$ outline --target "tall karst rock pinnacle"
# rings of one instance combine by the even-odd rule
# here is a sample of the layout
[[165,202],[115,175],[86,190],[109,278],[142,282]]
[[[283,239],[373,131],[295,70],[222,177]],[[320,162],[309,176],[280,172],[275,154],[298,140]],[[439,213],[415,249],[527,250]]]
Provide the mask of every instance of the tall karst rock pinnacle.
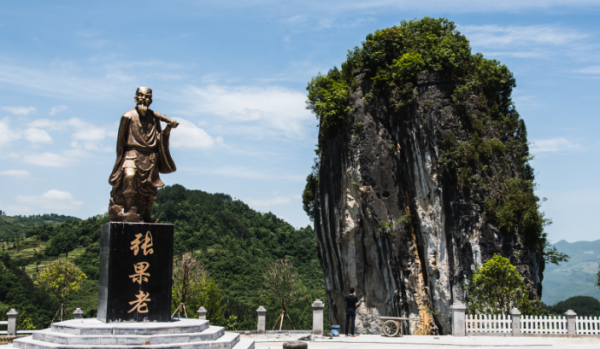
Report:
[[456,31],[453,23],[443,19],[423,18],[369,34],[360,48],[350,51],[340,70],[335,68],[312,79],[307,88],[309,94],[308,107],[318,116],[320,129],[317,164],[308,178],[303,198],[305,209],[313,217],[325,279],[331,323],[344,325],[345,311],[344,297],[350,287],[356,287],[358,297],[364,299],[357,312],[357,330],[361,333],[381,333],[380,316],[420,317],[424,322],[410,322],[408,330],[413,334],[451,333],[451,304],[465,300],[465,292],[461,286],[472,274],[473,270],[497,253],[509,258],[531,287],[531,297],[540,297],[544,265],[543,250],[546,241],[543,227],[547,220],[539,210],[539,199],[534,195],[533,171],[528,162],[530,158],[525,127],[510,98],[515,82],[512,74],[503,64],[472,53],[467,39]]

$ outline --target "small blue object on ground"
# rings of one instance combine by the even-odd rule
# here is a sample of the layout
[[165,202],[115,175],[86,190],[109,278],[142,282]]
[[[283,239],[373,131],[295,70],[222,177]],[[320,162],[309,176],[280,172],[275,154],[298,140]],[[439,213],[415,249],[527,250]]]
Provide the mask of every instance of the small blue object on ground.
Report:
[[331,325],[331,332],[333,337],[339,337],[340,326],[338,325]]

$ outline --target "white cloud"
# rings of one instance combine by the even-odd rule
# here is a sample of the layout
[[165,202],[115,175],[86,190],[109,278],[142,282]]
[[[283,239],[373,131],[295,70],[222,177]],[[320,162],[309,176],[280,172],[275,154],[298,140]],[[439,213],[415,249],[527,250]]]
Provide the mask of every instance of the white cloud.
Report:
[[53,116],[54,115],[58,114],[60,112],[64,111],[68,109],[67,106],[61,105],[62,106],[58,106],[52,107],[49,113],[49,115]]
[[71,136],[73,142],[71,143],[74,148],[83,148],[87,150],[94,150],[105,151],[109,148],[101,145],[106,138],[116,138],[117,134],[117,125],[103,126],[98,126],[82,120],[78,118],[72,118],[67,120],[60,120],[38,119],[34,120],[29,123],[29,127],[51,130],[59,130],[72,129],[75,131]]
[[467,36],[475,53],[484,50],[487,56],[506,56],[520,58],[555,58],[558,49],[565,55],[574,56],[578,58],[589,56],[592,48],[588,40],[591,35],[573,29],[556,25],[507,26],[492,25],[474,26],[469,25],[457,27]]
[[[132,86],[137,86],[136,81],[174,80],[183,78],[178,72],[182,69],[180,65],[155,60],[139,61],[129,61],[115,60],[111,57],[105,58],[96,57],[90,67],[86,62],[58,61],[54,60],[48,64],[32,70],[31,66],[39,66],[38,62],[34,63],[24,62],[20,65],[7,63],[0,61],[0,81],[3,85],[18,89],[26,90],[28,94],[60,97],[61,99],[92,100],[106,100],[127,97],[130,102],[136,92]],[[152,67],[152,73],[148,73],[148,67]]]
[[58,210],[73,209],[82,206],[83,202],[75,200],[69,192],[52,189],[40,195],[24,196],[19,194],[16,198],[16,201],[21,204],[32,206],[36,206],[41,208]]
[[531,141],[531,152],[534,153],[551,152],[568,151],[572,151],[581,150],[580,145],[571,143],[570,141],[564,138],[555,138],[542,140],[539,139]]
[[207,168],[203,168],[196,170],[191,170],[202,174],[215,175],[236,178],[241,178],[257,180],[279,181],[292,182],[304,182],[306,176],[302,175],[293,175],[279,174],[276,170],[262,169],[259,170],[242,166],[225,166],[211,169]]
[[468,37],[470,42],[473,46],[490,47],[494,48],[503,47],[509,47],[535,45],[564,46],[586,38],[590,35],[567,28],[555,26],[542,25],[524,26],[509,26],[485,25],[483,26],[460,26],[459,29]]
[[68,150],[64,150],[61,154],[51,153],[49,152],[37,154],[28,154],[23,156],[23,161],[27,163],[39,166],[46,167],[64,167],[72,164],[87,154],[84,150],[76,149],[70,149]]
[[226,6],[228,10],[234,8],[246,11],[260,9],[261,13],[278,13],[283,14],[287,17],[292,14],[307,14],[314,17],[321,15],[331,16],[332,14],[354,12],[361,10],[360,14],[364,15],[365,10],[387,12],[391,9],[398,9],[405,12],[418,11],[432,11],[456,13],[485,12],[503,11],[512,13],[527,9],[538,10],[551,9],[557,7],[579,8],[584,7],[593,8],[598,6],[598,0],[516,0],[494,1],[468,0],[423,0],[419,1],[409,0],[374,0],[370,1],[358,0],[336,1],[311,0],[282,2],[274,0],[237,0],[225,2],[213,0],[201,2],[202,12],[206,12],[210,5],[219,8]]
[[25,178],[30,176],[31,175],[28,171],[22,170],[7,170],[3,171],[0,171],[0,175],[13,177],[18,178]]
[[72,139],[77,140],[92,142],[96,141],[100,141],[104,139],[108,136],[108,130],[105,128],[99,127],[92,124],[86,123],[81,126],[76,126],[76,132],[72,134]]
[[[100,78],[87,78],[73,74],[80,69],[71,65],[68,70],[63,67],[58,69],[50,67],[44,67],[41,69],[32,69],[28,67],[0,63],[0,82],[5,85],[25,88],[31,93],[36,93],[46,95],[57,96],[88,100],[94,98],[108,98],[123,90],[123,86],[119,86],[117,82],[112,79]],[[91,95],[89,91],[95,91]]]
[[[232,87],[210,85],[205,87],[193,87],[192,90],[194,95],[195,109],[202,114],[216,115],[231,122],[256,124],[262,128],[266,128],[293,138],[303,137],[305,125],[315,117],[305,108],[306,93],[278,87],[258,87],[254,86]],[[254,135],[253,129],[244,124],[240,128]]]
[[380,0],[368,1],[352,0],[354,1],[344,2],[344,6],[335,2],[333,6],[326,2],[316,1],[312,2],[319,7],[344,7],[350,10],[361,9],[374,9],[378,8],[382,9],[397,8],[405,10],[417,10],[421,9],[430,11],[433,8],[441,12],[446,11],[456,13],[505,11],[514,12],[519,10],[536,8],[539,9],[547,9],[555,7],[562,7],[566,6],[571,7],[598,6],[598,2],[594,0],[509,0],[501,1],[459,0],[448,1],[438,0],[424,0],[416,2],[411,0]]
[[268,179],[272,178],[269,171],[265,171],[257,170],[241,166],[227,166],[218,168],[210,169],[202,169],[200,172],[207,174],[213,174],[227,177],[242,178],[262,180]]
[[573,72],[577,73],[586,74],[599,75],[600,73],[600,66],[592,66],[584,68],[575,70]]
[[16,140],[21,138],[21,134],[17,131],[12,129],[10,126],[10,120],[7,118],[3,118],[5,119],[0,120],[0,147],[7,145]]
[[208,149],[212,148],[217,143],[222,142],[222,138],[220,137],[213,138],[202,129],[198,127],[193,123],[187,120],[179,118],[174,118],[181,124],[176,128],[171,131],[172,136],[170,139],[170,144],[173,148]]
[[52,143],[52,139],[49,134],[45,131],[37,128],[29,128],[22,132],[24,133],[23,134],[24,138],[31,142],[32,143]]
[[251,206],[268,207],[268,206],[277,205],[287,204],[291,202],[291,200],[296,197],[293,197],[278,196],[276,197],[257,199],[251,199],[249,198],[245,200],[246,203]]
[[19,106],[6,106],[4,107],[0,107],[0,109],[4,110],[16,115],[29,115],[29,114],[34,112],[38,109],[32,106],[27,107]]

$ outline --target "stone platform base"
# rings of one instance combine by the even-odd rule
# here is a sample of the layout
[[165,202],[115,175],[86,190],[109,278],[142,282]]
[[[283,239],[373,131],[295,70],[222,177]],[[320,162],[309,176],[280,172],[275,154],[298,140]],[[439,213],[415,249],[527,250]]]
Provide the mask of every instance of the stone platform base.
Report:
[[13,348],[34,349],[50,348],[61,349],[73,349],[78,348],[97,349],[157,348],[206,349],[254,349],[254,341],[247,339],[241,340],[239,334],[224,331],[223,327],[209,326],[209,322],[205,320],[187,319],[176,320],[169,322],[150,322],[146,323],[132,322],[122,322],[104,323],[96,319],[85,319],[81,320],[70,320],[53,324],[50,329],[38,331],[31,336],[14,340]]

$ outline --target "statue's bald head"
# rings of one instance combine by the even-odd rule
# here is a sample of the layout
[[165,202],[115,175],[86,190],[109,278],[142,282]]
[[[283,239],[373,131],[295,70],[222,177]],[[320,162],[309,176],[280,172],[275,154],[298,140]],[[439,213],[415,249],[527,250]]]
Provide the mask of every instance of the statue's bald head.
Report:
[[136,96],[137,94],[137,93],[141,92],[147,95],[148,93],[151,97],[152,93],[152,90],[150,88],[144,87],[138,87],[136,91]]
[[140,112],[140,114],[145,115],[148,108],[152,102],[152,91],[150,88],[144,87],[138,87],[136,91],[136,95],[134,98],[137,108],[138,112]]

